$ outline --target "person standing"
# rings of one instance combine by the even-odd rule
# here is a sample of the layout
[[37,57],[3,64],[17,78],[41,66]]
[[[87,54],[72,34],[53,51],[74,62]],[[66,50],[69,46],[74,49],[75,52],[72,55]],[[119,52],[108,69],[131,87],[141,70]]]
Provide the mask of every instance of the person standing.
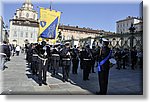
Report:
[[19,56],[20,50],[20,46],[18,44],[16,47],[16,55]]
[[72,72],[73,74],[77,74],[78,67],[79,59],[79,53],[78,55],[79,52],[77,48],[76,49],[76,44],[73,49],[71,54],[72,60]]
[[80,52],[79,52],[80,64],[80,69],[83,70],[84,64],[83,57],[85,49],[83,46]]
[[60,56],[60,51],[59,53],[58,48],[59,44],[55,44],[57,45],[54,45],[54,47],[51,53],[52,53],[51,57],[52,67],[53,71],[52,75],[56,75],[54,74],[58,75],[59,66]]
[[39,68],[38,69],[39,75],[38,73],[39,86],[42,86],[42,84],[47,85],[46,80],[47,71],[48,67],[48,59],[50,55],[50,47],[48,46],[46,46],[46,42],[44,40],[43,42],[42,40],[41,45],[40,44],[35,47],[37,51],[38,57]]
[[95,73],[94,69],[95,67],[95,63],[97,54],[95,46],[92,46],[91,52],[92,54],[91,67],[92,74],[93,73]]
[[38,69],[38,65],[39,65],[38,61],[38,57],[37,50],[34,48],[38,45],[37,44],[33,44],[32,46],[31,55],[32,56],[31,65],[32,74],[35,75],[37,75]]
[[111,55],[111,49],[107,46],[109,45],[109,41],[108,40],[103,38],[103,45],[101,49],[100,50],[100,54],[99,54],[101,59],[98,65],[98,79],[99,83],[100,91],[96,92],[96,94],[101,95],[106,95],[107,93],[108,80],[109,74],[110,64],[109,59]]
[[83,79],[84,81],[89,80],[89,74],[91,70],[91,64],[92,54],[90,50],[90,46],[87,44],[85,48],[84,50],[83,48],[80,58],[81,56],[83,60],[82,64],[83,64],[82,68],[83,66]]
[[126,62],[128,54],[126,49],[124,49],[122,53],[123,66],[123,69],[127,69],[126,68],[127,63],[126,65],[127,62]]
[[10,57],[11,53],[10,48],[6,41],[3,41],[2,48],[2,53],[5,53],[7,56],[7,60],[11,58]]
[[137,52],[136,47],[133,47],[131,51],[131,69],[134,70],[135,68],[135,66],[137,62]]
[[68,81],[69,77],[70,67],[71,63],[71,59],[70,48],[70,44],[71,43],[67,42],[65,43],[65,47],[61,50],[60,55],[62,63],[62,67],[63,77],[63,82]]
[[115,55],[114,53],[115,58],[117,61],[117,65],[116,69],[119,69],[120,71],[121,67],[121,61],[122,57],[121,52],[119,48],[117,48],[116,51]]
[[[3,43],[0,47],[0,57],[1,63],[0,64],[1,66],[0,67],[2,67],[3,71],[5,68],[9,68],[5,66],[6,60],[7,62],[10,58],[11,53],[10,48],[6,41],[3,41]],[[2,68],[0,68],[0,69],[1,69]]]

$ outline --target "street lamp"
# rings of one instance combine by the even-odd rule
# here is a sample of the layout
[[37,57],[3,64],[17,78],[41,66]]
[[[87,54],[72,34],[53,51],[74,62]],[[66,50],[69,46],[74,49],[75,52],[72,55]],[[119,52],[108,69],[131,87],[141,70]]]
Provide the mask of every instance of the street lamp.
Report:
[[133,46],[133,40],[134,36],[133,36],[135,29],[135,27],[134,27],[132,22],[130,29],[129,27],[130,34],[133,35],[131,37],[131,41],[130,45],[132,46],[130,46],[132,50]]
[[60,44],[62,41],[62,32],[60,30],[58,33],[58,37]]
[[100,33],[100,45],[102,45],[102,41],[103,35],[105,33],[101,32]]

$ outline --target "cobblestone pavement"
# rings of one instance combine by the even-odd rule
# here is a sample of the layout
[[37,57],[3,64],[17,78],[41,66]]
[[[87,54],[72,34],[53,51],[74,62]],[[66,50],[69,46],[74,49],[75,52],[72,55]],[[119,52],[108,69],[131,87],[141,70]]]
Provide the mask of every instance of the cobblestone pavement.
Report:
[[[59,71],[60,71],[59,75],[55,76],[52,76],[50,72],[47,72],[47,81],[48,85],[45,85],[39,86],[37,82],[37,77],[32,75],[30,72],[30,70],[27,66],[24,53],[19,56],[16,56],[12,57],[11,61],[7,62],[7,64],[5,64],[9,67],[2,71],[0,71],[0,75],[1,73],[3,77],[3,81],[1,77],[0,79],[0,83],[2,83],[2,85],[0,89],[2,89],[2,94],[48,94],[57,95],[55,94],[64,95],[74,95],[78,94],[85,95],[94,95],[96,91],[100,90],[99,89],[98,78],[97,72],[95,73],[91,73],[90,76],[90,80],[88,81],[83,81],[82,78],[82,71],[79,67],[77,75],[72,74],[70,70],[70,82],[65,82],[65,84],[62,80],[61,67]],[[134,94],[139,95],[143,94],[143,79],[142,70],[138,68],[135,70],[131,70],[130,68],[118,70],[114,68],[112,68],[111,67],[109,76],[108,93],[110,95],[119,95]],[[95,70],[96,72],[96,67]]]

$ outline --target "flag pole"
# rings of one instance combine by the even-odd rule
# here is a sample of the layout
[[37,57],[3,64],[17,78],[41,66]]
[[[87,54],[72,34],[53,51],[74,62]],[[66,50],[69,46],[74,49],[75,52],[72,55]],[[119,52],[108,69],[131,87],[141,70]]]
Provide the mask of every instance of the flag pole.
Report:
[[50,3],[50,10],[52,10],[52,0]]

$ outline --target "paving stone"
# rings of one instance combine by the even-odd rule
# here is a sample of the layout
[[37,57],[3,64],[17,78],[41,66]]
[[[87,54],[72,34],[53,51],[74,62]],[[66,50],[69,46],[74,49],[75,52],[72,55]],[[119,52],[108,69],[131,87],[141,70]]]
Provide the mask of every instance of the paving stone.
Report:
[[[79,67],[78,71],[78,75],[73,75],[70,70],[70,82],[65,82],[65,84],[62,80],[61,67],[59,70],[59,76],[52,76],[50,72],[47,72],[47,81],[48,85],[44,85],[40,86],[38,84],[38,79],[37,77],[32,75],[30,71],[30,68],[27,68],[27,65],[25,59],[24,61],[25,57],[22,53],[20,56],[16,56],[12,57],[11,61],[10,61],[5,64],[9,67],[8,68],[2,71],[0,71],[0,75],[2,75],[3,79],[0,76],[0,83],[4,83],[0,87],[3,91],[2,95],[3,94],[43,94],[62,95],[78,95],[76,94],[85,95],[91,95],[95,94],[96,91],[100,91],[99,90],[98,73],[90,73],[89,81],[83,81],[82,78],[83,78],[82,71]],[[131,94],[139,95],[143,94],[143,81],[142,79],[143,73],[141,69],[132,70],[128,67],[125,71],[124,69],[119,70],[115,69],[115,65],[110,71],[108,86],[108,94],[111,95],[118,95],[122,94],[123,95]],[[95,66],[95,71],[97,70]]]

